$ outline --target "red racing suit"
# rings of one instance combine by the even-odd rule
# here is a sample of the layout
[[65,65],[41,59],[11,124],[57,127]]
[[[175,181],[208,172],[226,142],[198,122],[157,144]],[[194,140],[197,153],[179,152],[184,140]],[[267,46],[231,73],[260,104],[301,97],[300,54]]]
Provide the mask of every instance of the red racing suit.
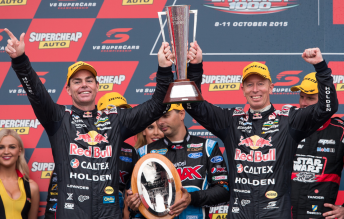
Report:
[[[226,149],[229,168],[229,181],[231,196],[228,218],[242,218],[287,219],[291,218],[291,176],[294,156],[299,142],[310,135],[326,122],[338,110],[338,102],[335,89],[331,75],[331,71],[324,61],[314,66],[317,72],[316,76],[319,90],[319,100],[317,104],[301,109],[286,105],[280,111],[271,106],[269,110],[254,115],[249,111],[245,113],[241,107],[228,109],[217,107],[205,101],[197,103],[183,104],[185,110],[204,127],[222,140]],[[202,64],[190,64],[188,68],[188,78],[196,83],[200,89],[203,71]],[[224,97],[230,100],[230,96]]]
[[[56,219],[91,219],[105,219],[122,218],[119,203],[119,159],[129,164],[133,162],[130,157],[122,156],[120,152],[122,142],[126,139],[145,129],[149,125],[167,112],[169,105],[162,105],[168,85],[173,79],[170,68],[158,68],[157,75],[157,86],[154,94],[150,100],[132,109],[119,109],[115,107],[102,113],[96,109],[91,111],[83,111],[72,105],[71,111],[64,106],[54,103],[41,81],[33,69],[27,56],[23,55],[12,60],[12,66],[24,88],[37,118],[45,129],[49,138],[55,163],[55,170],[57,174],[58,198]],[[85,166],[81,165],[85,161]]]
[[294,158],[292,178],[292,193],[291,195],[293,219],[325,218],[321,215],[333,209],[324,207],[324,203],[335,204],[337,197],[343,167],[344,151],[344,124],[342,120],[338,118],[332,118],[325,123],[320,129],[307,138],[303,139],[298,145],[296,154]]

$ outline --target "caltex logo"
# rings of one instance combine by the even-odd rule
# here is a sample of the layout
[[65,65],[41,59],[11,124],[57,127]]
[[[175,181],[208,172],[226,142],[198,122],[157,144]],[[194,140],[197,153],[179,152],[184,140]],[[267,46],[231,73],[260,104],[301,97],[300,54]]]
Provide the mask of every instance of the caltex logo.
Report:
[[72,159],[70,163],[72,168],[77,168],[79,165],[79,160],[77,159]]

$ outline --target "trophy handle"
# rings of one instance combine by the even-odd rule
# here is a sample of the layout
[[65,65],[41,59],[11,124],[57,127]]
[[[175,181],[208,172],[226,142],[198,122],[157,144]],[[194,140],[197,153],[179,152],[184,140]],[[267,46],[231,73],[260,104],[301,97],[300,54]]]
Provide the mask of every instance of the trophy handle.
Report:
[[[192,12],[194,15],[194,23],[193,38],[193,42],[195,42],[196,38],[196,32],[197,20],[198,10],[191,10],[189,11],[190,15]],[[190,63],[191,60],[188,60],[187,63]]]
[[165,15],[166,15],[166,12],[158,12],[159,19],[161,30],[162,35],[163,39],[163,42],[166,42],[164,31],[163,27],[164,27],[162,23],[162,17],[160,16]]
[[[166,42],[164,31],[163,27],[165,26],[162,24],[162,15],[166,15],[166,12],[158,12],[160,26],[161,28],[161,33],[163,38],[163,42]],[[174,61],[170,59],[170,61],[174,64],[176,63],[172,62]]]
[[194,15],[194,23],[193,38],[193,42],[195,42],[196,38],[196,32],[197,20],[198,10],[190,10],[189,14],[190,13],[193,13]]

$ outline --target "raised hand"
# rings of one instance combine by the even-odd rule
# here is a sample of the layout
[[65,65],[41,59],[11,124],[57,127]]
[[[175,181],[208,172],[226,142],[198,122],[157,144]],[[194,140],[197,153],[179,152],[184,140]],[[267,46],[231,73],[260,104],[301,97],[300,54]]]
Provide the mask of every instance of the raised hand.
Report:
[[15,37],[11,31],[6,28],[4,30],[8,35],[11,38],[7,41],[8,43],[5,49],[5,50],[7,53],[11,58],[15,58],[20,56],[24,53],[25,49],[25,45],[24,40],[25,33],[22,33],[20,37],[20,41]]
[[202,51],[197,42],[198,41],[194,41],[196,42],[190,43],[190,49],[189,49],[187,57],[190,61],[190,63],[194,64],[198,64],[202,62]]
[[158,54],[158,58],[159,66],[162,67],[167,67],[172,66],[172,62],[169,60],[172,60],[174,58],[172,53],[170,49],[169,43],[165,42],[163,42],[161,48],[159,50]]
[[307,49],[303,52],[302,57],[305,61],[311,64],[317,64],[323,61],[323,58],[321,52],[319,48],[309,48],[311,49]]

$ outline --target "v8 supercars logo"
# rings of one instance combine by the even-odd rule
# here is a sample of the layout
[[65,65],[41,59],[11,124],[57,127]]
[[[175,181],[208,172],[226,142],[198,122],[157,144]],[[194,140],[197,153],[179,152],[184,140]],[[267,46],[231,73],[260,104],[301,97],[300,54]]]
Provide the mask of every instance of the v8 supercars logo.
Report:
[[267,14],[281,12],[294,7],[298,6],[297,1],[281,0],[254,0],[256,1],[248,0],[241,0],[240,2],[237,0],[205,0],[204,6],[223,12],[238,14],[248,15]]
[[293,94],[297,95],[300,93],[296,92],[292,92],[290,89],[291,87],[296,85],[299,83],[300,79],[298,76],[302,71],[282,71],[284,72],[280,72],[276,77],[278,81],[275,83],[275,87],[273,89],[273,94]]
[[93,49],[94,50],[102,52],[131,52],[134,50],[139,50],[141,46],[137,45],[133,45],[128,43],[126,44],[121,44],[126,42],[130,39],[130,35],[126,33],[133,29],[134,28],[116,28],[108,31],[105,35],[109,38],[101,43],[106,45],[96,45],[92,47]]

